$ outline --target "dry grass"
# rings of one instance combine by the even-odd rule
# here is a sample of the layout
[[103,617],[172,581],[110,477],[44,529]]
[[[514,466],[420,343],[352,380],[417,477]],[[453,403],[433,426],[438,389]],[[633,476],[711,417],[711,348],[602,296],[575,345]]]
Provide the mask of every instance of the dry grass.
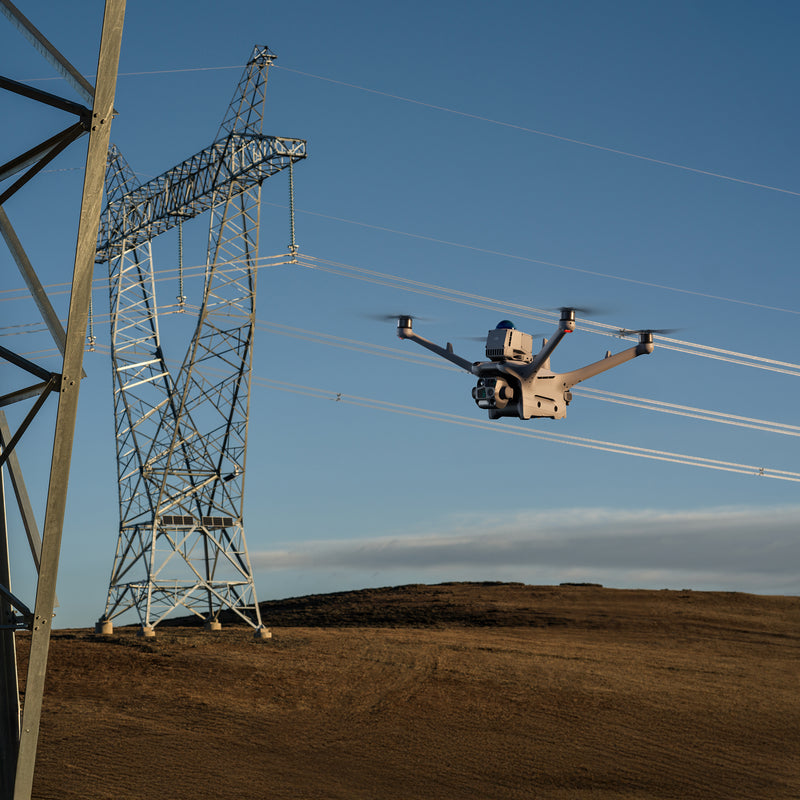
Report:
[[508,800],[530,798],[779,800],[800,797],[800,598],[718,593],[621,591],[598,588],[478,584],[445,584],[339,594],[264,604],[264,616],[275,632],[270,642],[253,641],[247,629],[230,626],[215,634],[188,627],[159,628],[156,640],[144,640],[127,628],[106,639],[82,630],[54,633],[34,795],[39,798],[176,798],[331,800]]

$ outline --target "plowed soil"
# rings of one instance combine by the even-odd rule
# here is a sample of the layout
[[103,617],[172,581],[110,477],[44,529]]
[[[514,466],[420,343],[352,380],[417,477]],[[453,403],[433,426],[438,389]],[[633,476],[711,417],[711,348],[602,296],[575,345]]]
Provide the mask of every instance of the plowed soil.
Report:
[[446,584],[354,592],[265,603],[261,610],[274,638],[257,642],[247,627],[227,625],[218,633],[187,625],[159,626],[155,640],[138,637],[136,628],[121,628],[107,638],[82,629],[53,633],[34,791],[36,798],[182,799],[402,800],[627,799],[778,800],[800,797],[800,598],[683,591],[626,591],[584,586],[535,587],[518,584]]

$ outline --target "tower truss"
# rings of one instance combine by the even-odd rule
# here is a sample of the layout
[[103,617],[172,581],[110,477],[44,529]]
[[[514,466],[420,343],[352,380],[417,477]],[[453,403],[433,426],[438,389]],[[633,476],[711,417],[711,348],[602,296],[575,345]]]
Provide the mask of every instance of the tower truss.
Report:
[[[105,611],[97,628],[110,631],[114,618],[134,608],[146,635],[174,609],[184,608],[216,627],[221,611],[230,610],[264,637],[244,532],[243,499],[257,278],[261,184],[265,179],[306,157],[306,141],[262,134],[268,68],[275,57],[266,47],[255,47],[213,144],[148,183],[139,185],[118,149],[110,149],[106,179],[107,202],[98,239],[97,262],[108,262],[111,315],[111,349],[120,510],[120,527]],[[211,213],[203,296],[194,333],[177,376],[170,373],[160,338],[153,269],[152,238],[205,211]]]

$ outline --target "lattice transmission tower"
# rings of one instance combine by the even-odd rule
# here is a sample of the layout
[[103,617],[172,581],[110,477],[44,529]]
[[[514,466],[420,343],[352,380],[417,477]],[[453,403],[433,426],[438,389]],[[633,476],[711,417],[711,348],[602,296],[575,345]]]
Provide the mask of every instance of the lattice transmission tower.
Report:
[[[243,500],[257,280],[261,183],[306,156],[306,141],[262,134],[268,68],[275,57],[266,47],[255,47],[213,144],[151,181],[139,185],[118,149],[111,147],[106,175],[106,206],[101,218],[96,261],[108,263],[111,316],[111,344],[120,513],[120,527],[105,611],[97,625],[99,631],[112,632],[114,618],[132,609],[137,612],[144,635],[153,635],[155,626],[178,607],[205,618],[207,627],[217,628],[221,611],[229,610],[255,628],[256,635],[266,639],[270,632],[262,625],[244,531]],[[194,333],[180,369],[174,375],[167,366],[160,336],[151,244],[155,237],[206,211],[211,212],[203,296]]]

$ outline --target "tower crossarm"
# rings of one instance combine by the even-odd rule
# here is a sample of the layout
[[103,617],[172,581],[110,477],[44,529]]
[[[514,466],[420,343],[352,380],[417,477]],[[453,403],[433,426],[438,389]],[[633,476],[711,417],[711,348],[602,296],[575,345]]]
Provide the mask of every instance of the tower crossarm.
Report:
[[215,198],[233,186],[240,191],[259,184],[272,175],[306,157],[306,141],[301,139],[232,132],[225,138],[218,141],[159,176],[110,201],[102,217],[96,256],[98,264],[120,255],[123,248],[130,249],[178,225],[180,220],[193,217],[211,209]]

